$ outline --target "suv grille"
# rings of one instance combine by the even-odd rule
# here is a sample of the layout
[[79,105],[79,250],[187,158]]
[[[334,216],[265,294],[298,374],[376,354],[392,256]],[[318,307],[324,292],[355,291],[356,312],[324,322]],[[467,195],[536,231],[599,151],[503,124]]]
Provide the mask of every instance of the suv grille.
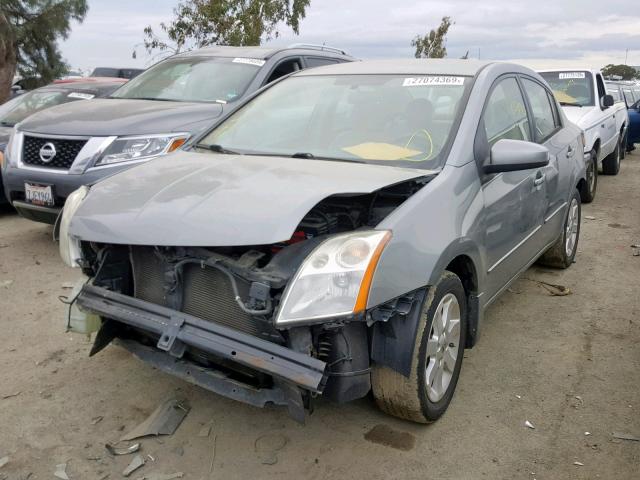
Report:
[[[26,136],[25,134],[23,142],[23,151],[22,160],[25,164],[49,168],[69,169],[80,151],[88,140],[54,139]],[[40,157],[40,150],[46,143],[51,143],[55,148],[56,153],[50,162],[44,162]]]

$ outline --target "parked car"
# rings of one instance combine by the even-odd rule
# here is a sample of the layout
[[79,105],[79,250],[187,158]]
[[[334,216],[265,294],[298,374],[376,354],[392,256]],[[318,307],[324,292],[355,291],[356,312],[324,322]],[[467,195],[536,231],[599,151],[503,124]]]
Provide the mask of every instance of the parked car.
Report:
[[61,218],[60,251],[66,264],[81,267],[90,280],[78,290],[77,306],[71,317],[74,329],[85,332],[101,324],[92,355],[114,340],[156,367],[223,395],[258,406],[269,404],[285,405],[299,421],[316,394],[342,403],[365,396],[370,390],[384,412],[424,423],[441,417],[452,399],[466,348],[474,345],[485,309],[536,259],[560,268],[569,268],[576,254],[580,225],[580,190],[586,179],[581,130],[566,118],[543,79],[533,71],[515,64],[452,60],[398,60],[341,64],[297,73],[262,90],[227,117],[192,148],[141,165],[74,192],[68,199]]
[[582,129],[585,135],[585,159],[587,163],[587,184],[581,193],[582,201],[586,203],[593,201],[596,195],[598,170],[601,164],[603,174],[615,175],[619,172],[620,161],[626,150],[624,141],[628,124],[626,109],[621,103],[615,103],[614,98],[606,92],[605,84],[600,71],[591,69],[577,69],[575,70],[547,70],[538,72],[549,84],[568,118]]
[[[86,81],[82,79],[69,80],[62,84],[55,83],[31,91],[0,105],[0,153],[3,153],[15,125],[34,113],[53,106],[77,101],[103,97],[110,94],[127,81],[120,78],[110,79],[103,78],[98,81]],[[7,201],[5,196],[0,173],[0,204]]]
[[[191,136],[211,127],[214,120],[240,100],[248,96],[268,83],[292,72],[321,64],[345,62],[353,59],[340,51],[329,47],[295,46],[290,48],[214,47],[179,54],[157,64],[129,82],[109,97],[84,104],[72,104],[56,107],[33,116],[19,126],[12,143],[13,148],[7,152],[7,166],[3,176],[8,197],[20,214],[31,220],[54,223],[67,196],[81,185],[91,184],[104,177],[180,148]],[[45,144],[51,144],[57,153],[54,161],[40,156],[39,149]]]
[[92,72],[90,76],[93,77],[115,77],[127,79],[132,79],[145,71],[145,69],[135,68],[124,68],[102,67],[96,67]]
[[628,113],[629,121],[625,143],[627,153],[635,149],[634,143],[640,143],[640,89],[630,82],[606,81],[607,92],[611,93],[614,98],[624,103]]

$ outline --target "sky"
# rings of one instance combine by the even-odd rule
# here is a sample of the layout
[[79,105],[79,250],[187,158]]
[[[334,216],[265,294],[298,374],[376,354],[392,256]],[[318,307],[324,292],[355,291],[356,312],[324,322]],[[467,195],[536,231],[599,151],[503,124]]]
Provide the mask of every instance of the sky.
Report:
[[[451,16],[455,24],[450,28],[446,48],[450,57],[460,57],[468,51],[471,58],[518,61],[532,67],[586,66],[599,68],[609,63],[624,63],[627,48],[627,65],[640,65],[640,10],[632,7],[638,0],[439,0],[435,1],[399,0],[312,0],[297,37],[284,25],[280,37],[267,43],[278,46],[301,42],[336,46],[361,59],[378,58],[411,57],[414,51],[410,44],[412,38],[436,27],[444,15]],[[148,55],[142,45],[144,28],[148,25],[157,27],[161,21],[169,22],[178,0],[89,0],[89,11],[83,24],[73,24],[71,36],[60,44],[63,55],[72,67],[89,70],[97,66],[146,67],[157,61],[157,55]],[[131,58],[136,49],[137,59]]]

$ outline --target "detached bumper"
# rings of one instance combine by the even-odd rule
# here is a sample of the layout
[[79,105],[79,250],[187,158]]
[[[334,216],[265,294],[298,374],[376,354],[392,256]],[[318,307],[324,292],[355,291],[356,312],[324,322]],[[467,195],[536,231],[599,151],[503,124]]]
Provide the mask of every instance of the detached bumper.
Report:
[[[290,413],[297,418],[293,411],[299,412],[301,406],[300,389],[321,394],[326,379],[324,362],[274,343],[164,307],[91,285],[85,285],[77,298],[78,305],[103,317],[158,335],[157,349],[152,349],[127,340],[119,340],[122,345],[144,360],[165,371],[186,379],[222,395],[258,406],[271,403],[288,405]],[[180,360],[189,346],[272,376],[276,387],[269,390],[259,389],[240,383],[210,369],[194,368],[192,363]]]

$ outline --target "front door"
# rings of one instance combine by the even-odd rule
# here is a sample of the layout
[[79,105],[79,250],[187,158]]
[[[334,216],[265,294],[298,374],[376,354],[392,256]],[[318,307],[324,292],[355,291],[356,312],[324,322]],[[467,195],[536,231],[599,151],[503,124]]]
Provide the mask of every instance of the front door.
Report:
[[[547,205],[545,169],[537,168],[526,170],[501,173],[483,178],[484,216],[484,242],[487,271],[487,300],[493,297],[514,276],[531,261],[537,253],[538,236],[542,225]],[[489,148],[501,139],[510,139],[531,141],[531,126],[521,89],[515,77],[511,76],[501,78],[492,89],[484,110],[479,135],[484,135]]]

